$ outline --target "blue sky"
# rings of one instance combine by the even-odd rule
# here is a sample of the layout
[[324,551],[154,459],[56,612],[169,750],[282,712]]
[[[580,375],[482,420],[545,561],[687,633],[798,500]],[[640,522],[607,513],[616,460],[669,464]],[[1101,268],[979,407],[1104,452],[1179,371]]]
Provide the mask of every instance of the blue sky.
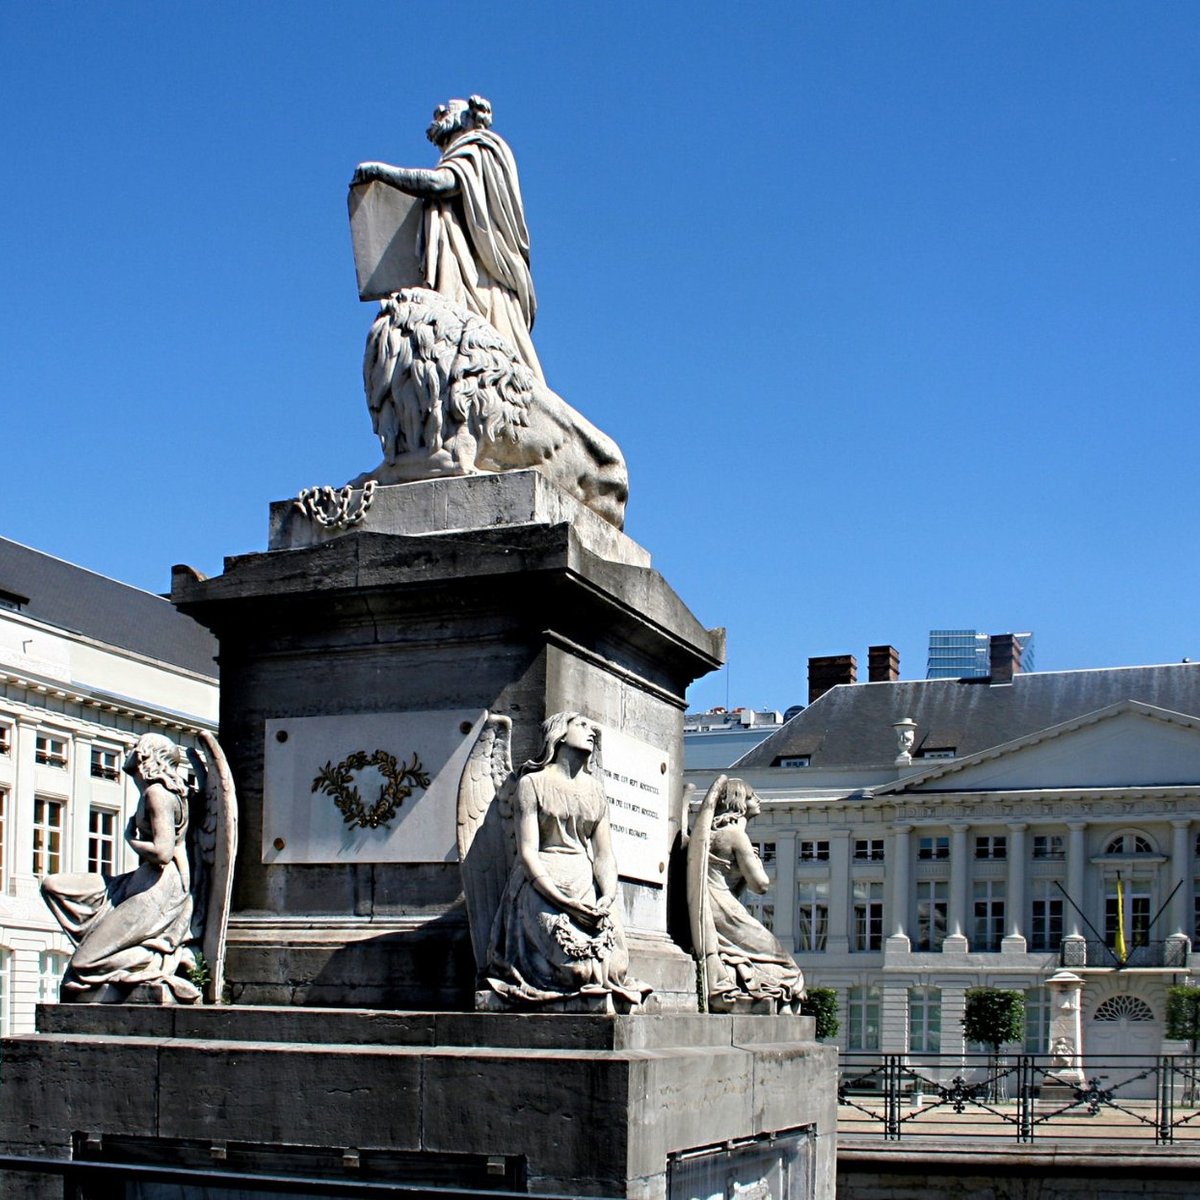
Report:
[[906,677],[921,677],[930,627],[1035,630],[1039,670],[1200,659],[1200,564],[1191,543],[1200,419],[1200,23],[1194,3],[840,2],[787,4],[323,5],[0,5],[0,110],[6,114],[0,193],[0,386],[5,499],[0,533],[151,590],[165,590],[174,561],[217,574],[224,556],[265,548],[268,504],[313,483],[340,483],[378,461],[358,374],[372,308],[356,299],[344,190],[358,160],[432,165],[423,131],[435,102],[479,91],[521,165],[540,308],[534,337],[551,386],[623,445],[633,477],[628,529],[703,622],[729,628],[730,667],[693,688],[694,705],[803,702],[808,655],[849,652],[892,641]]

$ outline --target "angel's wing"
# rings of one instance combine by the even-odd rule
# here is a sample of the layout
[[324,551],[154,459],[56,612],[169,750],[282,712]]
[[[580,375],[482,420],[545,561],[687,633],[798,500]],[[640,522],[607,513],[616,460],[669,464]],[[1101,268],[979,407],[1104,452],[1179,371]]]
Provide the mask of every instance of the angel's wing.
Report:
[[700,806],[692,826],[687,848],[687,893],[693,952],[701,966],[701,992],[706,1001],[709,994],[710,962],[718,953],[716,932],[711,913],[707,876],[712,824],[717,799],[727,782],[727,776],[721,775],[713,782]]
[[458,792],[457,837],[463,888],[473,949],[477,966],[481,970],[485,967],[492,924],[501,901],[511,867],[511,853],[499,805],[492,802],[511,782],[511,718],[500,715],[485,714],[483,725],[464,767]]
[[232,880],[237,841],[237,810],[235,789],[227,761],[217,739],[205,730],[199,732],[207,760],[202,794],[204,802],[203,818],[197,830],[196,842],[202,864],[203,885],[196,889],[193,929],[202,920],[203,928],[198,933],[208,972],[204,998],[207,1003],[220,1003],[224,986],[227,927],[231,903]]

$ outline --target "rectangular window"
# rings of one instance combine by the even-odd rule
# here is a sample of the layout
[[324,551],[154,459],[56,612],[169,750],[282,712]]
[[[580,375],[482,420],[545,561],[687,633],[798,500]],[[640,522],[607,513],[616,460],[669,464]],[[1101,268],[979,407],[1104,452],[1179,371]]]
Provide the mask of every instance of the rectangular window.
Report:
[[980,836],[975,838],[975,859],[1007,859],[1007,836],[999,836]]
[[922,951],[940,951],[947,933],[948,883],[943,880],[920,880],[917,884],[917,936],[915,949]]
[[1032,839],[1032,857],[1036,860],[1051,860],[1060,861],[1065,858],[1064,838],[1059,835],[1034,835]]
[[798,861],[805,862],[828,861],[830,856],[829,847],[829,842],[825,840],[818,841],[800,840],[798,844]]
[[853,928],[851,950],[858,952],[880,951],[882,945],[883,909],[883,881],[856,880],[853,884]]
[[1025,990],[1025,1015],[1024,1052],[1028,1054],[1047,1054],[1049,1049],[1049,1034],[1051,1014],[1051,1006],[1050,991],[1048,987],[1042,986]]
[[120,776],[120,755],[119,750],[93,746],[91,752],[90,773],[92,777],[107,780],[118,780]]
[[88,863],[87,872],[110,876],[116,874],[116,828],[118,816],[116,811],[99,807],[92,807],[89,812]]
[[32,872],[38,877],[62,871],[62,841],[64,804],[60,801],[35,796],[34,807],[33,848]]
[[1059,950],[1063,934],[1065,906],[1062,893],[1053,880],[1035,880],[1033,884],[1030,915],[1029,948],[1030,952],[1049,952]]
[[984,880],[973,883],[973,914],[974,924],[971,950],[982,952],[999,952],[1004,934],[1005,908],[1005,883],[998,880]]
[[854,843],[854,861],[860,861],[883,862],[885,857],[885,839],[856,839]]
[[918,841],[918,860],[945,860],[950,858],[949,836],[939,836],[937,837],[921,837]]
[[[1149,887],[1149,881],[1127,881],[1124,888],[1124,936],[1127,949],[1147,944],[1151,913]],[[1105,942],[1110,947],[1115,947],[1118,924],[1118,906],[1114,883],[1110,882],[1106,885],[1110,890],[1105,899]]]
[[941,1024],[941,989],[930,987],[917,987],[908,990],[909,1052],[936,1053],[940,1051]]
[[67,764],[67,744],[65,739],[54,737],[48,734],[38,733],[35,738],[35,761],[39,764],[61,768],[65,768]]
[[11,754],[12,742],[12,729],[11,724],[0,722],[0,756],[8,756]]
[[847,1000],[847,1049],[854,1051],[878,1051],[880,1047],[881,990],[874,986],[855,986],[848,989]]
[[796,948],[797,952],[820,952],[826,950],[829,885],[826,880],[798,880],[796,885],[797,897]]
[[809,755],[798,756],[781,757],[779,761],[779,766],[783,768],[808,768],[812,762]]
[[46,950],[39,953],[38,994],[38,1003],[53,1003],[58,1001],[60,984],[70,956],[60,951]]

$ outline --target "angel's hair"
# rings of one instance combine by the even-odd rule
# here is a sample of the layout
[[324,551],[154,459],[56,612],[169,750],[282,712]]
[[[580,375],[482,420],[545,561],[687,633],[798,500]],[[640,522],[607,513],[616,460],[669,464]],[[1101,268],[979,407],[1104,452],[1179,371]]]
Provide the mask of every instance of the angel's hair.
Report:
[[[523,764],[520,771],[521,775],[546,768],[554,759],[559,747],[566,735],[568,725],[576,718],[589,719],[579,712],[566,711],[553,714],[542,725],[542,743],[537,755]],[[594,746],[585,763],[585,770],[596,774],[600,772],[601,731],[599,726],[594,725],[596,734]]]
[[161,734],[147,733],[140,737],[126,764],[127,772],[135,775],[148,785],[155,782],[160,783],[175,795],[182,797],[186,795],[187,787],[186,776],[182,769],[186,759],[183,749]]
[[729,824],[746,815],[752,790],[742,779],[734,778],[726,781],[716,800],[713,822],[714,828]]

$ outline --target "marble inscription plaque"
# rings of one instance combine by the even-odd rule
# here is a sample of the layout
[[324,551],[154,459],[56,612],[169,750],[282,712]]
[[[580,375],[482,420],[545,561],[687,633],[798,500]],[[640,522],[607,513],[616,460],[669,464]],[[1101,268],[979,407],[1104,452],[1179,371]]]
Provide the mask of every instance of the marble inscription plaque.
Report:
[[[430,712],[273,719],[266,722],[262,860],[267,863],[366,863],[445,862],[457,860],[455,827],[458,780],[484,717],[480,710],[444,710]],[[395,811],[374,829],[366,824],[391,808]],[[416,776],[428,778],[426,786],[415,783]]]
[[666,753],[661,749],[605,726],[602,730],[602,754],[605,792],[608,797],[614,850],[620,875],[640,881],[664,884],[666,879],[668,815],[671,777]]

